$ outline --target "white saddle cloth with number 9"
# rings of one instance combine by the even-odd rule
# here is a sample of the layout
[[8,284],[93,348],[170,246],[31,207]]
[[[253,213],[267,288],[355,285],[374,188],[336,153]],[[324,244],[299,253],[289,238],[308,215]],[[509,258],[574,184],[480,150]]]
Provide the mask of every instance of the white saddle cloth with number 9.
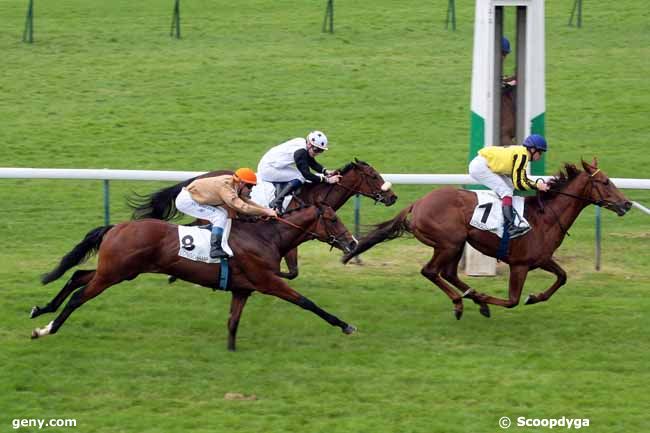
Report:
[[[474,191],[477,196],[477,205],[472,216],[470,223],[471,226],[494,233],[501,238],[503,234],[503,227],[504,221],[501,200],[493,191]],[[513,196],[513,207],[515,211],[515,225],[522,227],[531,227],[524,217],[524,207],[525,197]],[[526,233],[525,231],[520,236]]]

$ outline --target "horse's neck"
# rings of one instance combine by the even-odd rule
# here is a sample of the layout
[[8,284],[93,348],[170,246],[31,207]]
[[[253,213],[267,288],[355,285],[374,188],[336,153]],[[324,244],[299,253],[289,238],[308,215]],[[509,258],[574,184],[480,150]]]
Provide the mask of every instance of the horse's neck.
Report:
[[309,230],[315,217],[311,217],[301,214],[290,215],[285,219],[291,223],[301,228],[301,229],[288,225],[278,221],[275,229],[277,233],[276,242],[276,246],[283,257],[288,252],[307,240],[308,236],[305,230]]
[[[345,187],[322,183],[313,186],[308,189],[305,199],[310,203],[322,203],[331,207],[335,210],[337,210],[346,203],[348,199],[355,193],[352,191],[353,187],[347,186]],[[343,177],[340,182],[346,182]]]
[[[544,204],[545,209],[551,207],[550,212],[546,211],[544,220],[549,226],[547,230],[556,230],[560,232],[560,243],[564,236],[564,230],[568,231],[584,208],[590,203],[588,201],[573,197],[561,194],[557,194],[556,196]],[[580,178],[576,178],[559,191],[560,192],[580,197],[585,197],[585,181]]]

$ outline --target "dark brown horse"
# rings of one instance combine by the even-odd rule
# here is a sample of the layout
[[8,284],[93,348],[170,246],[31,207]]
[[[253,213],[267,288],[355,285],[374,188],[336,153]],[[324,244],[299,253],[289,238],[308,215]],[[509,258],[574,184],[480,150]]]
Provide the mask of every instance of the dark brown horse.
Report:
[[[184,280],[215,289],[219,285],[220,265],[191,261],[178,255],[179,245],[177,225],[153,219],[148,219],[97,228],[89,232],[84,239],[67,254],[56,268],[42,278],[43,285],[52,282],[93,254],[98,253],[97,270],[77,270],[59,293],[44,308],[34,307],[31,313],[32,318],[55,311],[74,290],[74,293],[61,313],[45,327],[35,329],[32,333],[32,339],[55,333],[73,311],[111,286],[126,280],[131,280],[144,273],[161,273],[175,276]],[[334,210],[327,206],[312,205],[287,212],[282,219],[256,222],[233,221],[229,243],[235,255],[230,260],[230,287],[234,297],[246,299],[255,291],[281,298],[316,314],[333,326],[339,326],[346,335],[354,332],[355,328],[323,310],[286,284],[276,273],[283,255],[306,240],[317,239],[348,252],[357,243],[337,216]],[[228,325],[229,332],[228,349],[235,350],[236,334],[241,312],[231,310],[231,315]]]
[[[295,195],[299,202],[293,201],[289,208],[307,204],[325,204],[337,210],[345,204],[353,195],[358,194],[368,197],[377,202],[390,206],[396,202],[397,197],[391,189],[390,183],[384,181],[380,174],[371,166],[365,162],[356,160],[349,163],[338,171],[342,177],[339,184],[305,184]],[[210,172],[163,189],[149,195],[140,196],[134,195],[129,201],[129,205],[134,209],[133,219],[151,218],[165,220],[170,220],[180,215],[175,206],[175,200],[182,188],[190,184],[194,179],[234,173],[222,170]],[[286,254],[285,259],[288,269],[287,274],[278,270],[278,275],[284,278],[292,279],[298,276],[297,250],[293,249]]]
[[575,165],[566,164],[563,172],[550,181],[550,192],[540,193],[539,198],[527,197],[525,203],[525,217],[533,229],[522,237],[511,240],[509,252],[502,260],[510,265],[509,299],[501,299],[476,292],[458,278],[457,269],[466,242],[484,254],[495,258],[501,240],[494,234],[480,230],[468,225],[478,201],[475,193],[450,187],[434,190],[402,211],[393,219],[377,225],[375,229],[360,240],[356,249],[343,257],[345,262],[383,241],[396,238],[409,231],[421,242],[435,249],[433,256],[420,272],[440,288],[452,300],[456,317],[460,319],[463,312],[462,298],[466,297],[481,305],[481,313],[489,318],[488,303],[511,308],[518,305],[528,271],[539,268],[552,273],[558,278],[545,292],[527,297],[526,305],[548,300],[558,288],[566,283],[566,273],[552,257],[581,211],[589,204],[594,204],[611,210],[622,216],[633,206],[599,168],[595,159],[592,164],[582,163],[584,171],[577,169]]

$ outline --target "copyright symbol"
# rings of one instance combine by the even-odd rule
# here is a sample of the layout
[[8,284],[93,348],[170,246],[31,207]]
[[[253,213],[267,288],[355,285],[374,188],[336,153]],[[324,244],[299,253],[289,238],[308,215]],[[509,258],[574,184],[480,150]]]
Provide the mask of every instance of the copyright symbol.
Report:
[[506,429],[510,427],[511,425],[511,420],[507,417],[504,416],[499,419],[499,426],[504,429]]

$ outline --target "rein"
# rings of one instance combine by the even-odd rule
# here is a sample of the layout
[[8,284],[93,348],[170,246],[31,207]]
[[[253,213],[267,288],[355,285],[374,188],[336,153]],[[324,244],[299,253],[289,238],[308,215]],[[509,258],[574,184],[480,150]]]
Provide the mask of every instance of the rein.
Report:
[[278,216],[275,219],[280,222],[297,229],[303,231],[301,232],[306,233],[315,238],[318,238],[318,235],[315,233],[304,229],[296,224],[295,224],[288,220]]
[[[290,221],[279,216],[278,215],[275,219],[280,222],[284,224],[297,229],[310,236],[314,239],[319,239],[319,235],[316,233],[305,229],[296,224],[295,224]],[[327,242],[332,248],[338,243],[342,242],[338,239],[342,236],[338,234],[338,236],[328,233],[327,234],[331,240]],[[321,218],[320,209],[319,211],[319,218]]]

